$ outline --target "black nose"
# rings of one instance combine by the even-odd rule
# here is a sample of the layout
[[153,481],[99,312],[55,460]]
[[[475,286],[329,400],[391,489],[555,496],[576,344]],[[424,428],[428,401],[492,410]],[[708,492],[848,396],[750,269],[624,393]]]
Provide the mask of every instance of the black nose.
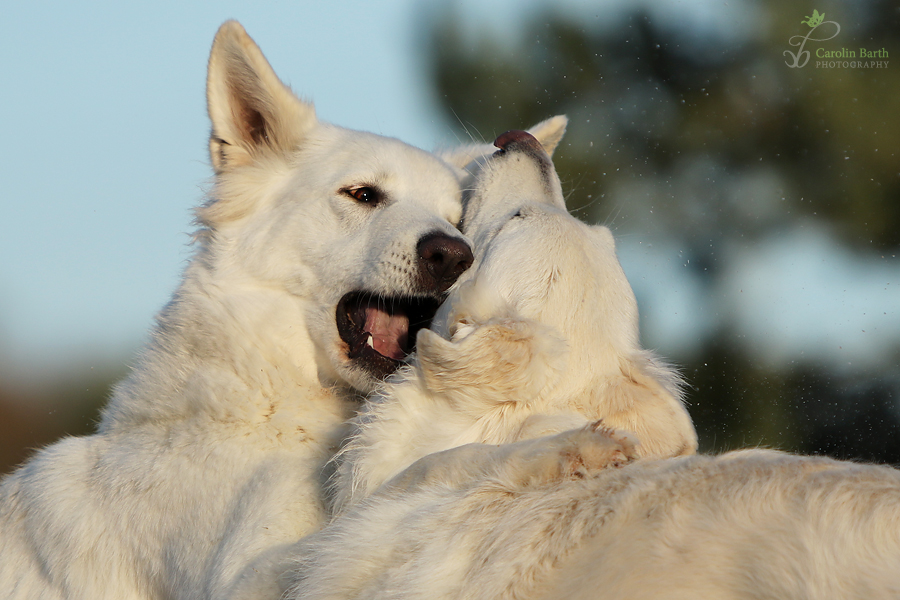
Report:
[[423,288],[428,291],[444,292],[457,280],[459,276],[471,266],[474,260],[472,252],[468,244],[459,238],[455,238],[440,232],[432,232],[422,237],[419,241],[417,247],[419,262],[419,273]]
[[538,140],[528,132],[520,130],[510,130],[497,137],[492,145],[506,151],[512,145],[518,145],[536,150],[543,150],[543,148]]

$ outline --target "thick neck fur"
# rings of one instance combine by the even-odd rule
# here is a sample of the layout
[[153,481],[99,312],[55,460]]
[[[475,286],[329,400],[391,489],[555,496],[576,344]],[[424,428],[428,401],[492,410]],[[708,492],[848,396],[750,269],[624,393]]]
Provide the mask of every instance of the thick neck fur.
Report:
[[304,427],[321,431],[306,431],[307,435],[330,436],[333,429],[350,415],[353,393],[320,382],[316,367],[316,352],[305,331],[304,300],[275,287],[266,286],[238,270],[227,267],[205,246],[186,269],[184,281],[170,302],[159,315],[150,339],[131,375],[117,386],[115,393],[104,412],[100,432],[112,432],[149,423],[171,425],[179,421],[196,420],[251,424],[274,423],[276,414],[285,417],[283,426],[296,429],[297,416],[302,414]]

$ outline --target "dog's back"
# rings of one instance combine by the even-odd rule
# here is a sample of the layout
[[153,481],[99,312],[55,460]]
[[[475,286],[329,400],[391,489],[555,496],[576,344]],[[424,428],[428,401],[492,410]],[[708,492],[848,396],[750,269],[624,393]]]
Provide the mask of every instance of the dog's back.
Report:
[[[749,450],[716,457],[698,456],[671,462],[634,463],[627,469],[605,473],[565,500],[604,508],[609,515],[587,540],[568,551],[531,598],[587,600],[629,600],[717,598],[807,600],[886,600],[900,597],[900,472],[889,467],[841,462],[822,457],[794,456],[771,451]],[[567,531],[571,524],[560,523],[549,526]]]
[[760,450],[741,451],[716,457],[695,455],[662,460],[636,460],[621,468],[605,468],[580,476],[562,470],[555,479],[537,478],[548,457],[560,451],[574,461],[585,455],[556,446],[556,436],[536,447],[532,464],[503,449],[520,444],[457,448],[412,466],[419,478],[410,485],[389,484],[298,547],[289,599],[367,597],[413,600],[463,597],[475,600],[662,600],[833,600],[886,600],[900,598],[900,473],[896,469]]

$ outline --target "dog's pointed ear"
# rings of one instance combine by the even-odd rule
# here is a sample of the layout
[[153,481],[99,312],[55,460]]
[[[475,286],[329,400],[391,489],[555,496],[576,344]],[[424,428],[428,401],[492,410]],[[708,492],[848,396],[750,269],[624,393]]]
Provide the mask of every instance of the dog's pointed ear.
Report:
[[528,130],[541,144],[548,155],[552,156],[555,150],[562,138],[566,130],[568,120],[565,115],[557,115],[541,122],[535,125]]
[[208,66],[207,95],[208,110],[212,126],[210,141],[210,158],[215,171],[221,173],[237,166],[249,164],[254,158],[267,153],[288,152],[296,148],[306,133],[316,122],[315,110],[311,104],[301,101],[278,78],[260,50],[237,21],[227,21],[220,28],[213,43]]
[[487,405],[497,406],[513,402],[527,402],[537,396],[546,388],[555,385],[563,371],[568,345],[555,331],[535,321],[510,318],[491,318],[487,322],[466,324],[450,342],[428,329],[420,330],[417,336],[417,371],[421,381],[429,391],[459,403],[457,407],[464,410],[476,406],[479,413]]
[[[473,161],[493,154],[498,149],[490,143],[472,144],[446,149],[440,149],[435,152],[441,159],[450,164],[459,168],[464,168]],[[551,156],[561,140],[565,132],[568,120],[565,115],[557,115],[539,123],[528,130],[543,146],[547,154]]]

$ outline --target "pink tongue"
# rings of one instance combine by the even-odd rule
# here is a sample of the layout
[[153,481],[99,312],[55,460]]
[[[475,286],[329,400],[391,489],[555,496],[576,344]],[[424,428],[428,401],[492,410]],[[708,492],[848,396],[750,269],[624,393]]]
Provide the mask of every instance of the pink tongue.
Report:
[[404,358],[405,354],[401,348],[407,344],[409,320],[407,316],[402,314],[390,315],[374,307],[366,307],[365,312],[366,319],[363,330],[371,334],[374,348],[381,355],[398,360]]

